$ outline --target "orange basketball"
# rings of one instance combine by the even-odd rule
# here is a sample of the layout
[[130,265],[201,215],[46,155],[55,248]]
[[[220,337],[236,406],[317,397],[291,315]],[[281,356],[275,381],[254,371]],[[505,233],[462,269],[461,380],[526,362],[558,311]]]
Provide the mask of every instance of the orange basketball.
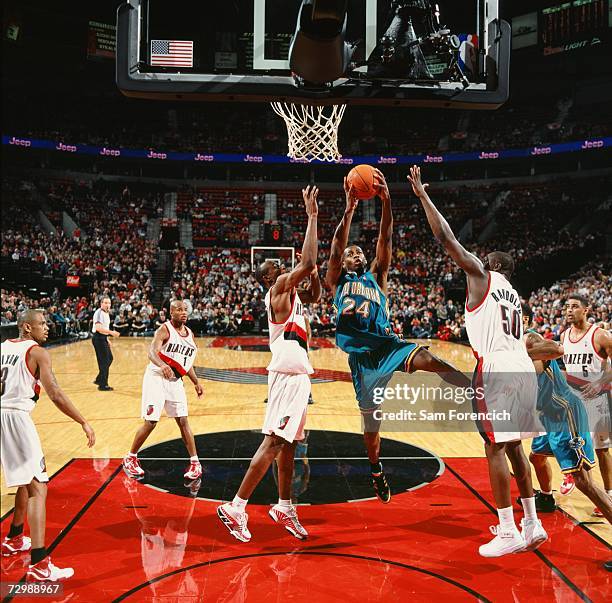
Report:
[[347,177],[348,183],[353,188],[358,199],[364,200],[373,198],[376,194],[375,183],[375,170],[371,165],[361,164],[351,169]]

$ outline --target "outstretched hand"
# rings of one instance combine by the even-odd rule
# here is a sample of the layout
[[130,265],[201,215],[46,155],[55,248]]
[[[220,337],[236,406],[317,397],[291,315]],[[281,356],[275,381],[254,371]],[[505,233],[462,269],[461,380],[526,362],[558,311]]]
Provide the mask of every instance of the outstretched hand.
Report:
[[407,177],[412,186],[413,192],[417,197],[421,197],[427,195],[426,190],[430,184],[422,183],[420,167],[414,164],[410,169],[410,173]]
[[309,185],[304,189],[302,191],[304,201],[307,215],[310,217],[317,217],[318,211],[317,199],[319,191],[318,187]]
[[376,191],[376,195],[384,202],[389,201],[390,199],[390,195],[387,183],[385,178],[383,174],[379,169],[375,169],[374,186]]
[[344,181],[344,189],[346,197],[346,212],[350,213],[354,212],[356,208],[358,203],[358,199],[355,193],[354,187],[349,183],[347,178],[345,176]]

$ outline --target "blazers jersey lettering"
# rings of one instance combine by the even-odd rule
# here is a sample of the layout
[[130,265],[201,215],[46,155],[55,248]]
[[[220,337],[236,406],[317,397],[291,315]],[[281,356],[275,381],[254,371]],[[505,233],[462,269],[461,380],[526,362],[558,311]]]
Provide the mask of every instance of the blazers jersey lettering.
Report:
[[523,328],[521,304],[519,295],[503,274],[489,270],[487,290],[482,300],[475,306],[470,308],[466,298],[465,323],[469,341],[475,355],[479,358],[495,352],[516,352],[527,356],[526,348],[523,339]]
[[34,408],[35,404],[39,397],[41,387],[39,381],[30,371],[27,365],[27,359],[31,349],[39,344],[32,340],[7,340],[2,344],[1,355],[1,388],[0,405],[2,409],[13,409],[31,412]]
[[[162,347],[159,353],[160,359],[172,368],[177,378],[181,378],[188,373],[192,367],[196,357],[197,347],[194,340],[192,331],[185,325],[186,335],[184,336],[179,333],[169,320],[163,324],[168,329],[169,338]],[[155,372],[160,371],[161,369],[151,362],[148,367]]]
[[272,359],[267,368],[267,371],[292,374],[310,374],[314,372],[308,356],[308,342],[305,319],[303,311],[303,305],[296,290],[293,290],[291,312],[285,321],[280,323],[272,321],[271,312],[270,290],[265,297],[265,304],[267,313],[269,333],[269,343],[272,354]]
[[334,300],[334,306],[337,312],[336,323],[336,342],[339,348],[348,353],[372,351],[391,341],[396,341],[400,339],[393,333],[389,319],[389,307],[387,298],[379,287],[375,277],[369,270],[360,275],[353,272],[343,272],[338,282]]
[[[570,385],[580,388],[580,386],[599,380],[606,369],[607,363],[610,361],[600,356],[595,349],[594,342],[594,337],[596,332],[599,327],[593,324],[582,337],[576,340],[572,340],[573,327],[563,333],[561,339],[564,350],[563,360]],[[604,391],[603,397],[607,394]]]

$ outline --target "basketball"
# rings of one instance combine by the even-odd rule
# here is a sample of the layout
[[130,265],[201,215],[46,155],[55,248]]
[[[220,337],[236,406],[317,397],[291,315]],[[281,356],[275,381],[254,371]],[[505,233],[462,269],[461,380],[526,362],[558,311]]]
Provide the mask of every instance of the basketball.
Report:
[[347,179],[349,186],[353,188],[358,199],[364,200],[373,198],[376,194],[375,181],[375,170],[371,165],[362,164],[352,168],[348,174]]

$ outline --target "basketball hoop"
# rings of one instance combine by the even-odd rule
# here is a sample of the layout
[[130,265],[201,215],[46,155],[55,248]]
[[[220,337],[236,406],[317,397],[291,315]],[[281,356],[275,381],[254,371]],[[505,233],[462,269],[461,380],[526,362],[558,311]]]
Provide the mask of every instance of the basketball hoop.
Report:
[[288,156],[293,159],[310,162],[316,160],[330,162],[337,162],[341,157],[338,147],[338,129],[347,105],[315,106],[281,102],[271,102],[274,112],[284,119],[287,128],[288,138]]

